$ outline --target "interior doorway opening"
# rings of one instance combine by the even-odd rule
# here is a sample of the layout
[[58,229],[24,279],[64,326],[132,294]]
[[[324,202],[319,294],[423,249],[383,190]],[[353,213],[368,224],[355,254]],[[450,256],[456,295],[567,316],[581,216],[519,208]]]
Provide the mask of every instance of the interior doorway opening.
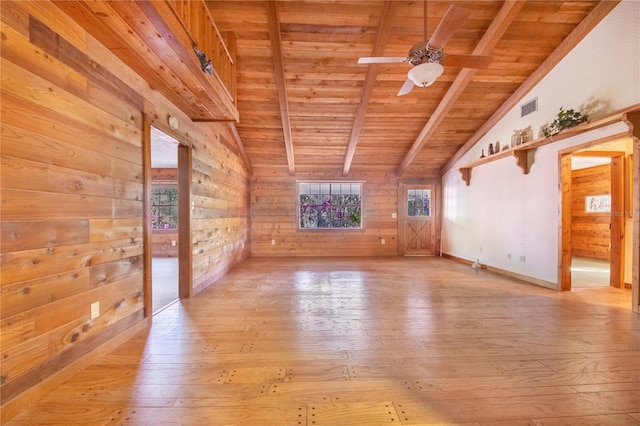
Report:
[[180,248],[181,233],[185,232],[180,216],[180,202],[186,195],[179,184],[181,171],[179,165],[180,142],[171,136],[152,126],[151,127],[151,192],[150,196],[151,230],[151,305],[151,312],[155,314],[166,307],[176,302],[180,296],[180,275],[181,263]]
[[632,250],[630,235],[633,235],[633,221],[629,211],[632,189],[631,169],[630,165],[633,148],[632,141],[626,137],[618,140],[600,144],[575,147],[570,151],[561,154],[562,182],[562,208],[561,289],[565,290],[580,287],[609,286],[619,288],[631,287],[632,275],[632,260],[630,254]]
[[602,154],[592,151],[578,151],[571,156],[571,242],[571,288],[580,287],[609,286],[611,281],[611,229],[612,161],[611,154]]

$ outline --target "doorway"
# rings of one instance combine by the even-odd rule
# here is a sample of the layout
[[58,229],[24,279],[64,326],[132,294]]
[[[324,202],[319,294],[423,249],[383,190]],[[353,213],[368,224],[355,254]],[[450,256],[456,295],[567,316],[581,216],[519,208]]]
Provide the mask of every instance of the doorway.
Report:
[[399,220],[399,247],[401,255],[410,256],[424,256],[437,254],[436,221],[436,184],[410,184],[400,183],[398,202],[400,215]]
[[150,126],[150,180],[149,213],[151,238],[149,242],[150,246],[150,282],[148,288],[150,296],[147,300],[151,307],[150,312],[154,314],[177,301],[190,295],[191,246],[190,231],[191,210],[190,206],[191,156],[190,148],[156,127]]
[[625,233],[628,226],[625,206],[630,183],[625,173],[627,158],[625,142],[621,142],[581,149],[580,147],[561,155],[562,205],[561,277],[560,282],[562,290],[570,290],[574,287],[605,286],[624,288],[627,269],[625,262]]

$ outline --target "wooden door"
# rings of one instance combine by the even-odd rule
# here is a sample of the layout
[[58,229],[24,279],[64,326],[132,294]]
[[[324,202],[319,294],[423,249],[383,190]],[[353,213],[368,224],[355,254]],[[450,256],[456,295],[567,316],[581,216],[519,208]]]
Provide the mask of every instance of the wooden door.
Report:
[[435,196],[434,185],[430,184],[414,185],[416,184],[402,184],[400,187],[400,216],[401,254],[406,255],[435,255]]

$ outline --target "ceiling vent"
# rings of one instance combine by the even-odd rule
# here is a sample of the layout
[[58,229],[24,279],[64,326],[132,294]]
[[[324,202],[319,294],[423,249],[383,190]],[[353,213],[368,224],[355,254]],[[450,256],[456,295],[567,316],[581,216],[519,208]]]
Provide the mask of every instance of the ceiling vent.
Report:
[[521,118],[525,116],[538,110],[538,107],[537,98],[534,98],[534,99],[522,105],[521,106]]

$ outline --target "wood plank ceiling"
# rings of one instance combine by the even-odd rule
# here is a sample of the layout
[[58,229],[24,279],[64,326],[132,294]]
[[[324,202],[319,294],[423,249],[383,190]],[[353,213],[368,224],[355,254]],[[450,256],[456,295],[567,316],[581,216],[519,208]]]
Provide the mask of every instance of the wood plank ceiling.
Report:
[[[237,45],[237,105],[240,117],[237,129],[255,174],[302,174],[312,172],[335,176],[352,176],[370,173],[392,173],[402,177],[437,177],[463,149],[473,144],[509,109],[522,101],[522,97],[616,5],[616,1],[492,1],[429,0],[426,9],[421,1],[233,1],[216,0],[206,2],[220,32],[235,32]],[[415,88],[408,96],[396,96],[411,67],[408,63],[365,65],[356,63],[361,56],[406,56],[411,46],[431,35],[452,3],[470,10],[470,16],[444,47],[445,54],[483,54],[495,57],[487,69],[462,69],[445,63],[444,74],[429,88]],[[424,9],[428,15],[425,32]]]

